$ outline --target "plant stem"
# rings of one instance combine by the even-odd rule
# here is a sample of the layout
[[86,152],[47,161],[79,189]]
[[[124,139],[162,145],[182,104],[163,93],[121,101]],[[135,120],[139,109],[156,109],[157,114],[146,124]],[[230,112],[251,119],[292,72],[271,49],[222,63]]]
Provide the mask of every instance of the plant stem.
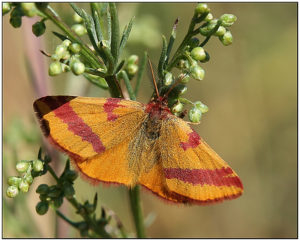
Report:
[[123,69],[120,73],[121,78],[123,79],[127,89],[130,99],[135,101],[136,99],[135,94],[134,96],[134,92],[133,90],[129,79],[127,74]]
[[130,203],[131,208],[136,229],[137,237],[138,238],[145,238],[145,232],[143,216],[142,211],[140,199],[140,188],[138,185],[131,189],[129,189],[129,193]]

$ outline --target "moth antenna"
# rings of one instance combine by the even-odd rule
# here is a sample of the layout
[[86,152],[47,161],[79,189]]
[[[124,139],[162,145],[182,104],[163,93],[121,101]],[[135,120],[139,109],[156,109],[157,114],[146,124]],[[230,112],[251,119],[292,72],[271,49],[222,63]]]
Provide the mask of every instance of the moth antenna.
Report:
[[150,60],[148,56],[148,62],[150,69],[152,77],[152,79],[154,84],[155,90],[157,97],[160,97],[157,86],[156,81],[154,75],[154,73],[151,61]]
[[180,82],[186,75],[187,74],[181,74],[180,76],[176,81],[170,88],[164,96],[165,98],[168,97],[169,93],[175,88],[173,87],[176,87]]

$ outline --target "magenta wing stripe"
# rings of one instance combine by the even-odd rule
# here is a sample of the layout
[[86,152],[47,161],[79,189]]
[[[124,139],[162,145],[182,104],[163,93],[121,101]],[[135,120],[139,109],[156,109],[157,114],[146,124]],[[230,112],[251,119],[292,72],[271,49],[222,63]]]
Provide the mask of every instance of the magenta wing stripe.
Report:
[[104,110],[107,114],[107,120],[111,121],[115,121],[119,116],[117,114],[113,113],[113,110],[118,107],[124,107],[124,106],[119,104],[119,103],[121,100],[122,99],[114,98],[108,98],[106,102],[103,106]]
[[188,149],[189,148],[193,148],[197,147],[200,143],[200,137],[197,132],[196,132],[193,130],[194,131],[188,134],[189,138],[190,139],[186,142],[180,142],[180,147],[184,149],[184,151]]
[[54,110],[55,115],[68,125],[68,129],[76,135],[81,137],[83,139],[82,140],[90,142],[93,147],[94,151],[98,153],[101,153],[105,151],[105,148],[103,144],[99,138],[92,130],[74,111],[70,105],[70,102],[65,103],[65,104]]
[[164,171],[165,177],[168,179],[174,179],[172,178],[178,179],[187,183],[190,183],[194,185],[203,185],[205,184],[219,186],[235,186],[240,188],[244,188],[238,176],[230,177],[227,176],[233,173],[232,168],[228,167],[226,168],[222,167],[224,168],[211,170],[207,169],[191,169],[169,168],[165,168]]

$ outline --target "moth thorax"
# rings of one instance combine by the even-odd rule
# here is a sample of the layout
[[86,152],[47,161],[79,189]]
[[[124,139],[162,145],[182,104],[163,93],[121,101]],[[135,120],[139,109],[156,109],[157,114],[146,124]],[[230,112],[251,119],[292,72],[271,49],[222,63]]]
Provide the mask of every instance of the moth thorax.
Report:
[[161,124],[162,120],[156,116],[154,115],[153,117],[150,113],[147,119],[146,119],[144,123],[143,122],[145,132],[148,139],[154,140],[158,138],[159,138],[160,134]]

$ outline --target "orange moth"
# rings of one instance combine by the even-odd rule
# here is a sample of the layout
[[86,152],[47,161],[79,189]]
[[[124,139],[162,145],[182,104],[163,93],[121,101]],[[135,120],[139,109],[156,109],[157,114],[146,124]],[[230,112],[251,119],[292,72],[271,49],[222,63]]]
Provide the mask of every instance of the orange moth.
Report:
[[82,174],[90,179],[107,183],[123,184],[129,187],[139,184],[148,189],[163,199],[177,203],[208,204],[235,198],[241,195],[243,191],[243,186],[238,176],[229,166],[184,120],[173,115],[167,105],[166,95],[160,97],[156,88],[156,97],[147,104],[116,98],[98,98],[67,96],[46,96],[34,101],[34,108],[40,121],[45,136],[58,148],[69,156]]

